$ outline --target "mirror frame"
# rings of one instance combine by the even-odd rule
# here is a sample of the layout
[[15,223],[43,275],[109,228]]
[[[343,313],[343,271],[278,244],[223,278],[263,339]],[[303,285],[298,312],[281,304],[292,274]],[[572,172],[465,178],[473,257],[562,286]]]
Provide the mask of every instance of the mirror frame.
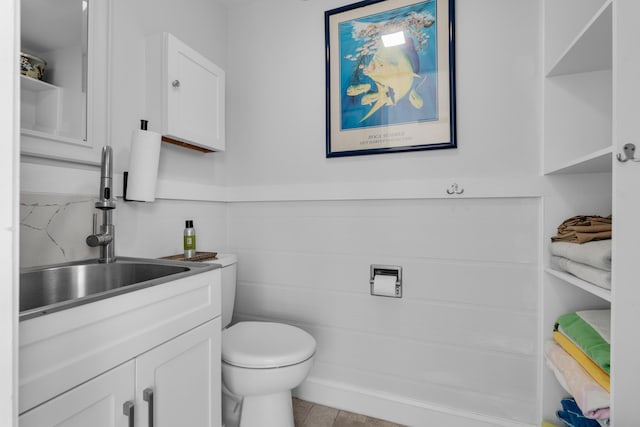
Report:
[[34,157],[92,165],[100,165],[100,151],[103,145],[108,145],[110,133],[110,85],[111,44],[110,40],[112,16],[111,0],[89,0],[88,25],[87,92],[86,141],[66,141],[55,136],[33,135],[21,132],[20,152],[23,157]]

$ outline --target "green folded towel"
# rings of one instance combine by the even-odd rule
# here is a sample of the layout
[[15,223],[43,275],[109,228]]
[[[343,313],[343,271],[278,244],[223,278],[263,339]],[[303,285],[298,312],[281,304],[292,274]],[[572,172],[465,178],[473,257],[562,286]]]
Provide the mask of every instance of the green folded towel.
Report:
[[560,331],[573,341],[585,354],[606,372],[610,374],[610,344],[593,326],[577,313],[568,313],[559,317],[557,321],[556,328],[560,327]]

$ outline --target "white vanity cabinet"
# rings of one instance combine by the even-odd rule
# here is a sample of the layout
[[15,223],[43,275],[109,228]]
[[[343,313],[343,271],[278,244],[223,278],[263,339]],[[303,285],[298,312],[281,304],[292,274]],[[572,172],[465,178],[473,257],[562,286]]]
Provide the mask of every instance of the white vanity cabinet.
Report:
[[123,413],[123,403],[133,401],[134,387],[134,362],[132,361],[120,366],[26,413],[19,417],[19,427],[43,427],[47,426],[66,427],[82,427],[86,426],[99,427],[130,427],[129,418]]
[[207,427],[220,425],[220,373],[220,320],[219,318],[198,327],[127,362],[65,393],[22,415],[19,419],[19,427],[72,427],[76,426],[111,427],[149,426],[153,425]]
[[225,74],[223,70],[205,57],[169,33],[161,33],[150,36],[147,40],[146,60],[147,68],[146,87],[147,111],[150,129],[163,135],[163,141],[185,146],[204,152],[225,151]]
[[155,425],[163,426],[219,427],[221,422],[221,317],[221,269],[214,269],[183,278],[20,322],[19,427],[76,426],[131,426],[122,405],[130,401],[134,408],[135,426],[151,426],[149,415],[153,412]]
[[183,426],[198,427],[221,426],[221,362],[220,349],[221,319],[217,318],[136,358],[136,426]]

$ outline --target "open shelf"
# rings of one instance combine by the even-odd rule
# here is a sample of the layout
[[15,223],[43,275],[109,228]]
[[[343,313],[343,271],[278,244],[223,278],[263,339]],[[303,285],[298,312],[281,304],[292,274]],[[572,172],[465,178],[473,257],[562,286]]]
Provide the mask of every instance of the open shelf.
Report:
[[36,92],[50,90],[58,90],[58,87],[47,82],[23,75],[20,75],[21,84],[21,88],[29,91]]
[[80,138],[76,138],[62,135],[56,130],[38,130],[25,128],[21,128],[21,134],[26,135],[37,138],[46,140],[62,142],[82,146],[87,146],[86,140]]
[[612,65],[612,0],[607,0],[585,27],[575,38],[555,63],[551,66],[547,72],[547,77],[576,73],[611,69]]
[[587,173],[603,173],[612,171],[612,160],[613,146],[609,146],[584,156],[572,160],[564,163],[556,167],[552,167],[544,171],[544,175],[570,174]]
[[600,287],[576,277],[570,274],[548,267],[544,269],[547,273],[552,275],[576,287],[581,289],[606,301],[611,303],[611,291]]
[[21,129],[28,130],[44,134],[57,135],[59,131],[61,120],[62,89],[55,85],[29,77],[21,75],[20,99],[21,115]]

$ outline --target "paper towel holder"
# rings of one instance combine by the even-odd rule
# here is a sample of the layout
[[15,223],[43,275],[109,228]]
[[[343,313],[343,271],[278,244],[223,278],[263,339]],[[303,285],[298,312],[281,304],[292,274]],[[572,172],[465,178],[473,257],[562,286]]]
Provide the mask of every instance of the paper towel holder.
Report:
[[135,201],[137,200],[129,199],[127,197],[128,175],[128,171],[124,171],[123,174],[123,200],[126,202]]
[[145,202],[141,200],[131,199],[127,198],[128,177],[128,171],[124,171],[123,174],[123,196],[122,200],[126,202]]
[[[129,184],[129,171],[123,171],[123,200],[126,202],[153,202],[155,199],[155,194],[150,200],[143,196],[142,199],[130,198],[127,197],[127,192]],[[148,120],[141,118],[139,131],[143,131],[143,134],[147,134],[148,130]],[[152,160],[149,164],[155,164],[155,173],[153,178],[154,182],[157,182],[158,159],[159,153],[155,153],[155,162]],[[131,157],[134,157],[133,152],[134,152],[135,136],[136,130],[132,136]],[[159,134],[158,137],[157,146],[159,151],[161,140]],[[137,183],[139,187],[139,173],[136,173]],[[149,146],[149,143],[145,141],[145,145]],[[154,132],[148,132],[149,136]],[[140,189],[138,187],[138,193],[140,193]]]
[[[396,298],[402,298],[402,266],[382,265],[370,265],[370,291],[371,295],[382,296],[386,296]],[[396,276],[396,284],[395,295],[382,295],[374,293],[374,280],[376,275]]]

